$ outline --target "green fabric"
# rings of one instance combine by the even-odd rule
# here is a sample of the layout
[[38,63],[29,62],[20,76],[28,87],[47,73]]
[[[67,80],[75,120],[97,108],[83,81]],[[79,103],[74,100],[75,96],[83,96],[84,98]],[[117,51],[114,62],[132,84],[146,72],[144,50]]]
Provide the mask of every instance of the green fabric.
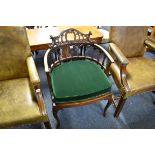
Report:
[[83,99],[92,98],[102,94],[111,90],[111,85],[112,85],[108,78],[99,65],[98,65],[94,62],[87,60],[75,60],[77,61],[72,61],[64,63],[53,69],[51,76],[52,87],[54,96],[57,103],[66,102],[74,102],[78,100],[78,101]]

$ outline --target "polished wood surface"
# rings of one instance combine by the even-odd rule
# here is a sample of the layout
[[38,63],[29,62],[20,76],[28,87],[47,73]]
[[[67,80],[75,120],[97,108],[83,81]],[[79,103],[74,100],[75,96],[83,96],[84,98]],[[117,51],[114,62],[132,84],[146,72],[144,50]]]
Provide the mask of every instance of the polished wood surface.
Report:
[[60,26],[58,27],[52,27],[36,29],[27,29],[27,33],[30,46],[32,51],[37,50],[47,50],[49,48],[49,44],[51,43],[50,35],[56,36],[60,34],[63,30],[70,28],[74,28],[82,32],[83,33],[88,33],[90,30],[92,34],[90,38],[96,42],[99,43],[101,43],[103,38],[103,34],[94,26]]

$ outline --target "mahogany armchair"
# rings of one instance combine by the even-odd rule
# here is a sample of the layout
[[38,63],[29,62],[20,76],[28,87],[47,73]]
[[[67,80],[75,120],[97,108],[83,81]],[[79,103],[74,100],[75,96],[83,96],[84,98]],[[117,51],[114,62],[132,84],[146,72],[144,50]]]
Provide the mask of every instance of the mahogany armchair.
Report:
[[111,27],[110,32],[110,42],[109,51],[115,60],[115,63],[111,64],[110,69],[111,74],[116,84],[120,91],[121,95],[120,99],[116,108],[116,110],[114,114],[115,117],[118,117],[123,107],[126,100],[129,96],[131,96],[155,90],[155,61],[152,60],[145,57],[144,58],[144,54],[146,46],[150,47],[155,50],[155,45],[152,41],[147,39],[147,27],[129,27],[123,26],[119,27],[115,26],[117,27]]
[[40,85],[40,80],[36,68],[34,61],[31,55],[31,52],[26,33],[24,27],[10,27],[12,26],[6,27],[0,27],[0,128],[6,128],[18,125],[25,124],[29,124],[34,123],[43,122],[47,128],[51,128],[46,110],[41,90]]
[[[109,105],[105,107],[104,112],[104,116],[108,106],[112,103],[111,84],[110,80],[108,78],[109,67],[114,61],[113,59],[105,49],[99,45],[91,41],[90,38],[91,33],[84,34],[77,30],[72,28],[60,32],[60,35],[55,37],[51,36],[52,41],[51,48],[47,50],[44,59],[45,72],[46,72],[50,90],[53,103],[52,102],[53,108],[53,114],[57,121],[57,128],[61,127],[60,126],[60,122],[57,113],[60,110],[64,108],[83,106],[91,103],[95,103],[101,100],[108,100]],[[85,54],[86,50],[91,47],[95,48],[94,52],[98,55],[96,59]],[[105,58],[109,59],[109,66],[105,66]]]

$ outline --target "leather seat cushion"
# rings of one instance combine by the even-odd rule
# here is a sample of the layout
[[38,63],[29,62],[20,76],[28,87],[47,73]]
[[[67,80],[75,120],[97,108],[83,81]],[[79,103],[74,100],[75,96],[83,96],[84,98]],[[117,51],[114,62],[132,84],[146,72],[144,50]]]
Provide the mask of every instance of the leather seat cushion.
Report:
[[111,89],[111,83],[108,78],[99,65],[98,65],[94,62],[87,60],[75,60],[77,61],[73,61],[67,62],[58,66],[52,71],[51,75],[51,79],[53,92],[56,102],[56,103],[69,102],[74,102],[79,101],[85,99],[92,98],[102,94],[110,91]]
[[[155,90],[155,61],[149,59],[145,57],[137,57],[133,58],[129,58],[128,57],[129,63],[127,66],[127,80],[129,87],[132,90],[126,95],[128,96],[135,95],[139,93],[143,93],[143,92]],[[121,88],[120,75],[120,70],[116,63],[115,63],[111,65],[110,70],[113,77],[118,87]]]
[[30,82],[28,78],[19,78],[17,79],[1,81],[0,82],[0,127],[6,127],[15,125],[19,124],[23,124],[28,123],[38,122],[42,121],[47,120],[47,116],[44,117],[40,114],[38,106],[37,101],[33,92],[31,89]]

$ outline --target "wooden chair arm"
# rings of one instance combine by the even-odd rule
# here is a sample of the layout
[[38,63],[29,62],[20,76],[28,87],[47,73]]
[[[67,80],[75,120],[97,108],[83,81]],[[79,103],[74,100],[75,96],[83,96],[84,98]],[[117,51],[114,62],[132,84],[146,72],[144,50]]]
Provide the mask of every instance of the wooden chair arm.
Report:
[[39,110],[42,115],[46,115],[46,110],[44,101],[40,88],[36,88],[35,91],[36,96],[38,101]]
[[44,63],[45,71],[46,73],[50,71],[47,60],[48,59],[48,55],[51,50],[52,49],[48,49],[45,54],[44,57]]
[[98,47],[106,56],[110,61],[112,63],[114,63],[114,60],[108,52],[101,46],[97,44],[94,44],[94,46]]

